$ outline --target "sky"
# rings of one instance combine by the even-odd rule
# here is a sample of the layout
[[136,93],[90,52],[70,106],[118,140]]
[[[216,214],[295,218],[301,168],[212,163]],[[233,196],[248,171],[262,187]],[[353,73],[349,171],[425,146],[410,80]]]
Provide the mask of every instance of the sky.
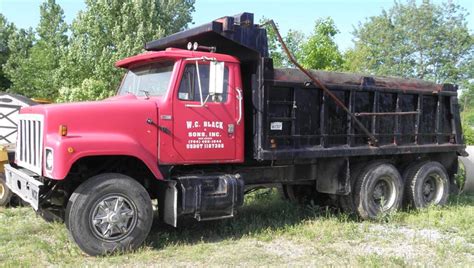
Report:
[[[270,18],[277,22],[283,34],[290,29],[301,31],[307,35],[312,32],[315,22],[319,18],[332,17],[340,33],[336,37],[336,42],[341,50],[346,50],[352,46],[352,31],[360,22],[364,22],[367,17],[379,15],[383,9],[388,9],[394,4],[393,0],[307,0],[196,0],[195,9],[193,20],[194,25],[201,25],[223,16],[229,16],[244,12],[250,12],[255,14],[255,23],[263,17]],[[43,2],[40,0],[0,0],[0,11],[8,20],[21,28],[36,27],[39,21],[39,5]],[[66,22],[70,23],[81,9],[86,9],[83,0],[56,0],[64,10]],[[451,0],[463,6],[469,13],[468,22],[470,30],[474,33],[474,0]],[[435,0],[435,4],[443,1]]]

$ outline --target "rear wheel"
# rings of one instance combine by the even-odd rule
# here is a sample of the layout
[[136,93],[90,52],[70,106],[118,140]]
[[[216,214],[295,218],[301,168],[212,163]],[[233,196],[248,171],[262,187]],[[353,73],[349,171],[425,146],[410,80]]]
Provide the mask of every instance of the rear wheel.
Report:
[[402,179],[400,174],[394,166],[388,163],[377,162],[367,166],[359,175],[356,181],[353,195],[354,197],[354,208],[356,213],[363,219],[375,219],[380,216],[380,215],[398,210],[401,204],[402,198]]
[[0,178],[0,206],[6,206],[10,203],[11,197],[12,199],[13,194],[9,188],[8,188],[4,179],[2,178]]
[[438,162],[430,161],[417,164],[409,168],[405,173],[405,180],[406,184],[405,189],[405,202],[407,205],[417,209],[432,205],[442,205],[446,204],[449,194],[449,182],[447,173],[444,167]]
[[121,174],[109,174],[96,175],[80,185],[72,195],[68,203],[66,213],[66,223],[72,238],[84,252],[92,256],[135,249],[143,243],[151,228],[153,216],[152,205],[149,195],[141,184],[129,177]]

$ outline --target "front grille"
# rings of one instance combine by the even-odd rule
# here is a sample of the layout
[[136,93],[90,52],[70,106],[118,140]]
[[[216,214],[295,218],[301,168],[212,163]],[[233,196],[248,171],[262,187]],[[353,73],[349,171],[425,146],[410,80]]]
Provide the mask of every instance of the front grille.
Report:
[[17,141],[16,150],[16,161],[17,165],[21,166],[41,175],[42,167],[43,145],[43,131],[44,127],[42,115],[34,114],[20,114],[19,116]]

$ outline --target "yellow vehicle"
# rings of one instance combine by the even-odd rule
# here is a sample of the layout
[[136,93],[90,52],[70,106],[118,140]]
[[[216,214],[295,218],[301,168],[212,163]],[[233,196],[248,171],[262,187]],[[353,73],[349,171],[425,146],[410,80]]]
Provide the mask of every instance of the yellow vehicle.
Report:
[[4,165],[8,163],[9,162],[8,153],[8,146],[0,146],[0,206],[5,206],[9,204],[13,194],[8,188],[6,185],[5,180],[4,169]]

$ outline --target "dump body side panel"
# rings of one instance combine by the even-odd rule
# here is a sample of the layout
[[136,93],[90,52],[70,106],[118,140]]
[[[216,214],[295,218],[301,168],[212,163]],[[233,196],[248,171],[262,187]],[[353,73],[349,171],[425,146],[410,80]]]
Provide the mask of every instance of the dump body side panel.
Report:
[[273,79],[265,79],[262,95],[263,100],[262,131],[261,143],[256,145],[256,160],[288,160],[302,158],[337,157],[364,155],[378,155],[441,152],[456,151],[463,154],[464,148],[460,123],[456,89],[450,85],[440,85],[418,80],[404,80],[397,78],[365,79],[361,76],[321,72],[317,74],[325,80],[327,86],[379,141],[376,147],[369,144],[367,135],[362,132],[347,113],[320,89],[313,85],[305,82],[303,77],[295,70],[275,70]]

